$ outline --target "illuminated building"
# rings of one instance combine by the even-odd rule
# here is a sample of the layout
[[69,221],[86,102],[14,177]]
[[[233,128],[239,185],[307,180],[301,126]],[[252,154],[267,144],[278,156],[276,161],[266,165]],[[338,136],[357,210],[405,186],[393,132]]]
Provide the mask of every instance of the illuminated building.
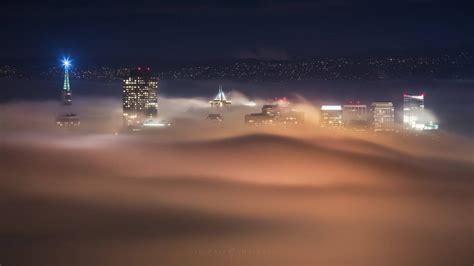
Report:
[[424,94],[418,95],[410,95],[404,94],[403,99],[403,118],[404,128],[408,130],[424,131],[425,130],[437,130],[439,125],[431,121],[428,115],[425,110],[424,99]]
[[367,129],[369,125],[367,111],[367,106],[364,104],[347,104],[342,106],[342,113],[343,123],[346,128],[355,129]]
[[76,127],[80,126],[80,117],[73,113],[66,113],[68,114],[59,115],[56,120],[56,125],[60,127]]
[[80,126],[80,120],[79,116],[72,112],[71,108],[72,104],[72,96],[69,79],[69,69],[71,66],[71,62],[69,58],[63,58],[62,63],[64,70],[64,76],[63,87],[61,97],[61,101],[64,107],[66,113],[57,116],[56,121],[56,125],[60,127],[75,127]]
[[144,121],[142,126],[141,129],[154,128],[159,128],[170,127],[171,125],[171,123],[165,120],[159,120],[159,121],[153,118],[152,118]]
[[151,74],[150,68],[138,68],[131,71],[129,78],[123,81],[123,122],[124,126],[135,128],[148,125],[158,125],[159,123],[154,120],[157,116],[158,100],[157,94],[158,84],[158,79]]
[[403,121],[405,129],[415,129],[418,127],[417,124],[420,124],[420,120],[423,115],[424,109],[424,94],[418,95],[411,95],[403,94]]
[[270,117],[274,117],[279,115],[280,113],[280,109],[278,105],[274,104],[272,105],[263,105],[262,108],[262,113]]
[[321,127],[329,127],[336,128],[341,127],[343,126],[342,113],[342,107],[339,105],[322,105],[321,108]]
[[262,108],[262,112],[260,113],[254,113],[246,115],[245,116],[245,123],[248,125],[252,125],[256,126],[263,125],[270,125],[275,124],[277,123],[276,118],[278,114],[277,107],[278,109],[277,105],[264,105]]
[[245,116],[245,123],[252,126],[269,125],[292,126],[299,125],[303,124],[304,120],[304,113],[302,112],[295,111],[291,109],[288,103],[282,104],[278,102],[276,104],[268,105],[263,105],[261,113],[257,113],[249,114]]
[[439,129],[439,125],[438,124],[433,122],[434,121],[427,121],[424,125],[423,130],[426,131],[437,130]]
[[373,102],[371,105],[372,120],[373,124],[373,128],[375,132],[384,131],[393,131],[395,130],[394,107],[392,102]]
[[225,95],[222,89],[222,87],[223,86],[219,85],[219,89],[218,93],[214,99],[209,102],[212,108],[213,107],[224,107],[230,105],[231,105],[231,101],[227,100]]

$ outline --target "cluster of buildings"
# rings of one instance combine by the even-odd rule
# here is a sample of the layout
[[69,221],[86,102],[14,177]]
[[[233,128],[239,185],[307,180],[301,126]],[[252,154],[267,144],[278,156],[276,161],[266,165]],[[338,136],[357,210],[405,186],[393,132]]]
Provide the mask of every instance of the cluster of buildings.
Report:
[[[369,106],[359,103],[355,104],[351,103],[343,105],[321,105],[321,127],[334,128],[346,128],[358,130],[363,130],[372,129],[377,132],[382,131],[394,131],[397,129],[395,119],[395,110],[393,102],[374,102]],[[407,130],[424,131],[437,130],[439,126],[431,118],[427,113],[424,107],[424,94],[416,95],[403,94],[403,128]]]
[[[139,130],[151,127],[166,127],[171,126],[169,122],[157,119],[158,111],[158,78],[152,75],[150,68],[139,68],[130,71],[129,77],[123,81],[122,101],[123,107],[123,114],[122,118],[124,127],[133,130]],[[349,102],[343,105],[321,105],[320,126],[326,128],[345,128],[357,130],[393,131],[397,129],[395,121],[395,109],[392,102],[373,102],[369,107],[365,104]],[[263,105],[261,112],[248,114],[244,118],[245,124],[252,126],[297,126],[304,123],[304,113],[293,109],[285,97],[277,100],[271,104]],[[403,99],[403,127],[408,130],[421,131],[438,129],[438,125],[429,118],[424,109],[424,94],[418,95],[412,95],[404,94]],[[215,98],[209,102],[211,111],[205,119],[221,123],[224,119],[221,111],[233,103],[227,99],[221,85]],[[72,104],[72,95],[69,82],[69,73],[70,61],[66,58],[63,62],[64,70],[64,83],[62,93],[62,102],[66,111]],[[80,126],[79,116],[72,112],[65,112],[57,117],[56,124],[61,127]]]
[[321,117],[320,121],[321,127],[330,128],[346,128],[358,130],[367,130],[371,128],[375,131],[395,131],[395,114],[394,107],[392,102],[373,102],[370,107],[364,104],[359,103],[355,104],[351,103],[343,105],[321,105]]

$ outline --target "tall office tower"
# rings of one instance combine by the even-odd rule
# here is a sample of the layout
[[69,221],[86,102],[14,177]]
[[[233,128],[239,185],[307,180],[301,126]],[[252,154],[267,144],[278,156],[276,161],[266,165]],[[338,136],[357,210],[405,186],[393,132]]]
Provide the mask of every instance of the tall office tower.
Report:
[[345,104],[347,105],[343,105],[342,111],[343,123],[345,127],[353,129],[367,129],[369,125],[368,120],[367,110],[367,106],[364,104]]
[[424,115],[424,94],[418,95],[411,95],[403,94],[403,121],[405,129],[411,129],[420,130],[424,127],[424,123],[422,119]]
[[424,106],[424,94],[418,95],[410,95],[404,94],[403,117],[403,121],[405,129],[410,130],[415,130],[419,131],[428,130],[437,130],[439,127],[437,123],[433,122],[433,117],[426,112]]
[[229,105],[231,105],[231,101],[228,101],[222,89],[222,87],[223,86],[219,85],[219,89],[218,93],[214,99],[209,102],[212,108],[213,107],[223,107]]
[[392,102],[373,102],[371,105],[372,120],[373,124],[373,128],[375,132],[384,131],[394,131],[395,129],[394,111],[394,107]]
[[123,125],[129,127],[139,127],[143,126],[145,122],[153,119],[157,117],[158,103],[157,91],[158,87],[158,79],[152,75],[150,68],[138,68],[131,71],[129,78],[123,81]]
[[322,105],[321,108],[321,127],[329,127],[336,128],[341,127],[343,126],[342,113],[342,107],[339,105]]
[[70,87],[69,78],[69,69],[71,66],[71,61],[67,58],[63,58],[62,63],[63,68],[64,66],[64,78],[62,92],[61,97],[61,101],[64,106],[64,113],[57,116],[56,119],[56,125],[60,127],[75,127],[80,126],[80,118],[75,113],[71,112],[72,99],[72,95]]

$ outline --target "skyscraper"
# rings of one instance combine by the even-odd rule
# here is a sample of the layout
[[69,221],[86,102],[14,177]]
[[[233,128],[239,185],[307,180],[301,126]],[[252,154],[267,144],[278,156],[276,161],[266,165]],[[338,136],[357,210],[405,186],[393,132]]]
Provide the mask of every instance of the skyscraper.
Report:
[[70,87],[69,76],[69,69],[71,66],[71,62],[69,58],[63,58],[62,63],[63,68],[64,66],[64,76],[63,87],[61,95],[61,101],[64,106],[64,113],[57,116],[56,121],[56,125],[60,127],[71,127],[71,126],[75,127],[80,125],[80,118],[76,114],[71,111],[72,99],[72,95]]
[[158,99],[157,95],[158,83],[158,79],[152,75],[150,68],[140,68],[132,70],[129,77],[123,81],[123,125],[129,127],[141,127],[148,120],[156,118],[158,107]]
[[321,108],[321,124],[320,122],[321,127],[331,127],[335,128],[344,126],[343,125],[342,114],[342,107],[339,105],[322,105]]
[[413,129],[420,128],[423,123],[420,121],[424,111],[424,94],[418,95],[411,95],[403,94],[403,121],[405,129]]
[[410,95],[404,94],[403,118],[404,128],[408,130],[415,130],[419,131],[426,130],[438,130],[438,124],[433,121],[433,117],[425,110],[424,94],[418,95]]
[[345,127],[353,129],[364,129],[368,128],[368,126],[367,105],[363,104],[345,104],[342,108],[342,113],[343,123]]
[[375,132],[386,131],[393,131],[395,130],[394,107],[392,102],[373,102],[371,105],[372,120],[373,124],[373,128]]

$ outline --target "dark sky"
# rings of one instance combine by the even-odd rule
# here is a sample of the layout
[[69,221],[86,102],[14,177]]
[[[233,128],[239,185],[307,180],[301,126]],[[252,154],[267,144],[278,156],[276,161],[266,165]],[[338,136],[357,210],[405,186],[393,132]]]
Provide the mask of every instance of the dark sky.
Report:
[[280,59],[333,55],[369,55],[389,52],[434,50],[439,49],[456,49],[474,46],[474,4],[468,1],[388,0],[372,1],[325,0],[321,1],[237,1],[233,3],[226,1],[133,1],[11,1],[2,5],[0,55],[1,61],[35,61],[50,60],[66,53],[84,63],[137,64],[181,64],[253,57]]

